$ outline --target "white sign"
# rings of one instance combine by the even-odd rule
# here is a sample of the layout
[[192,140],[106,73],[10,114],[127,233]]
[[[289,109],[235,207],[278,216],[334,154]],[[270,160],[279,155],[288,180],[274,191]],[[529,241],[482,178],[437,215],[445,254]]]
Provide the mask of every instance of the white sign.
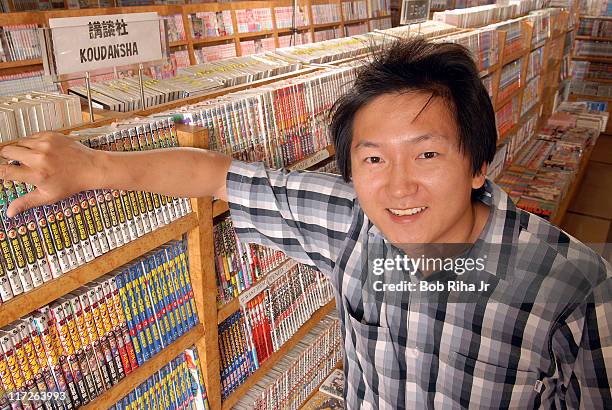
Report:
[[158,60],[162,59],[159,19],[158,13],[149,12],[143,13],[122,14],[49,19],[49,26],[51,30],[57,75],[75,73]]
[[430,0],[403,0],[402,3],[400,24],[402,25],[420,23],[425,21],[428,19],[430,8]]

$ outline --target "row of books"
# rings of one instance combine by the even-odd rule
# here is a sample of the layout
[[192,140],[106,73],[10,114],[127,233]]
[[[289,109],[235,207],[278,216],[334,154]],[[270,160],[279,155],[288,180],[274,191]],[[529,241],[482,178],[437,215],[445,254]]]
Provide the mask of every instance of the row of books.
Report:
[[169,42],[183,41],[186,40],[186,35],[183,24],[182,15],[176,14],[177,15],[161,16],[164,21],[166,34]]
[[463,28],[476,28],[517,17],[518,15],[518,7],[514,4],[504,6],[498,5],[487,5],[462,9],[447,10],[433,13],[433,20],[442,22]]
[[[3,302],[33,289],[112,250],[187,214],[192,210],[189,200],[142,192],[107,190],[86,191],[49,205],[34,208],[10,218],[5,214],[9,204],[14,200],[32,191],[34,187],[22,183],[5,180],[0,195],[0,242],[3,250],[0,267],[2,271],[2,284],[0,296]],[[171,121],[132,120],[127,122],[100,128],[79,131],[72,133],[86,139],[82,142],[92,148],[113,151],[140,151],[177,145],[174,127]]]
[[506,21],[486,26],[486,28],[492,29],[505,32],[504,52],[504,56],[511,55],[523,49],[527,46],[523,32],[521,21],[520,19],[515,19]]
[[376,17],[391,16],[391,2],[388,0],[368,0],[368,16],[371,18]]
[[543,69],[544,63],[544,47],[540,47],[530,52],[528,56],[526,81],[530,80],[541,73]]
[[37,24],[22,24],[20,25],[8,25],[0,27],[0,62],[34,59],[41,57],[41,51],[38,36]]
[[[325,63],[362,56],[376,51],[381,46],[385,38],[381,35],[373,35],[369,34],[331,40],[293,47],[288,49],[277,49],[276,54],[294,61],[299,61],[303,63]],[[315,31],[315,41],[317,35]]]
[[523,59],[517,59],[503,66],[501,71],[499,83],[499,88],[497,98],[498,101],[502,101],[520,88],[524,80],[522,77],[523,63]]
[[[312,37],[310,31],[302,31],[295,34],[295,38],[290,34],[283,35],[279,35],[278,38],[279,48],[285,48],[290,47],[296,45],[308,44],[312,43]],[[328,39],[327,38],[316,40],[321,41]],[[318,31],[314,34],[320,33],[322,31]],[[335,36],[331,38],[337,38]],[[332,29],[337,30],[338,29]]]
[[301,410],[311,410],[338,409],[342,409],[346,407],[343,399],[345,382],[344,373],[341,369],[334,369],[334,371],[327,377],[314,394],[301,408]]
[[[509,130],[517,124],[519,119],[519,99],[517,94],[509,101],[496,111],[495,112],[496,124],[499,135],[503,134]],[[499,95],[498,98],[499,101]]]
[[82,123],[82,115],[80,101],[78,97],[50,93],[32,92],[27,94],[10,97],[0,97],[0,142],[5,142],[30,135],[39,132],[55,130],[66,127],[76,126]]
[[195,124],[208,129],[209,140],[209,148],[223,152],[235,158],[248,161],[263,161],[270,167],[279,168],[286,167],[307,157],[325,148],[331,143],[327,122],[327,113],[332,105],[355,79],[355,68],[348,67],[340,69],[327,70],[277,82],[264,86],[240,91],[157,114],[162,117],[172,116],[175,120],[189,124]]
[[570,92],[574,94],[586,95],[596,97],[601,97],[608,98],[612,97],[612,85],[598,82],[589,81],[571,80]]
[[574,52],[576,56],[589,56],[612,57],[612,43],[607,42],[603,42],[582,40],[576,40],[574,47]]
[[522,100],[522,105],[520,113],[521,117],[537,104],[540,99],[541,77],[537,75],[527,83],[523,91]]
[[317,42],[321,42],[340,38],[341,36],[340,28],[331,28],[327,29],[314,31],[314,41]]
[[389,18],[380,19],[376,20],[371,20],[370,23],[370,27],[372,31],[377,30],[386,30],[392,28],[392,20],[389,16]]
[[[323,381],[320,390],[334,394],[336,407],[322,407],[326,408],[344,408],[341,395],[343,395],[343,374],[341,370],[332,371],[342,359],[341,336],[340,323],[336,311],[327,315],[309,332],[264,376],[235,404],[235,409],[264,409],[269,410],[282,408],[294,410],[298,410]],[[331,371],[332,376],[328,377]]]
[[231,43],[223,44],[202,47],[194,50],[195,59],[197,64],[199,64],[227,59],[238,56],[234,42]]
[[[177,76],[168,78],[157,79],[145,77],[144,81],[145,95],[145,100],[147,107],[191,96],[198,95],[223,87],[227,87],[242,83],[280,74],[298,69],[298,65],[284,60],[277,56],[269,54],[250,57],[237,57],[183,68],[184,61],[176,66]],[[95,107],[118,111],[130,111],[141,108],[141,98],[138,78],[130,77],[118,79],[113,79],[92,84],[92,99]],[[84,99],[87,99],[87,91],[84,85],[73,85],[67,90],[71,94],[77,95]],[[156,68],[151,70],[159,77],[165,77]],[[189,58],[185,50],[181,55],[183,59]],[[214,47],[208,47],[202,50],[210,51]],[[230,48],[234,50],[233,43]],[[256,47],[255,42],[251,46]],[[173,66],[168,70],[174,70]]]
[[352,20],[365,19],[368,17],[368,13],[366,0],[358,0],[352,1],[342,2],[342,12],[344,17],[344,21]]
[[207,410],[210,408],[199,359],[196,348],[192,346],[184,351],[155,373],[115,404],[108,409],[111,410],[144,409],[142,410],[163,409]]
[[450,42],[457,43],[462,45],[470,50],[473,58],[479,70],[484,71],[496,65],[499,60],[499,50],[500,46],[497,31],[490,29],[481,29],[464,33],[454,34],[435,40],[439,42]]
[[319,272],[310,267],[292,262],[288,262],[267,276],[265,282],[261,282],[240,296],[241,310],[235,313],[219,325],[219,342],[221,354],[221,375],[222,397],[225,398],[244,382],[252,373],[297,332],[300,327],[307,322],[311,315],[334,298],[330,282]]
[[217,276],[217,299],[220,305],[228,303],[245,291],[251,288],[264,276],[289,260],[284,253],[256,244],[245,244],[239,241],[236,235],[231,219],[227,217],[214,224],[213,231],[213,238],[215,253],[215,268]]
[[[115,385],[133,371],[140,367],[153,355],[197,323],[197,315],[193,310],[192,294],[183,242],[174,242],[124,268],[95,280],[12,324],[0,331],[0,383],[4,392],[19,391],[42,395],[48,394],[50,399],[74,408],[84,405]],[[171,319],[173,326],[172,333],[159,338],[165,323]]]
[[572,61],[571,66],[571,75],[574,79],[585,80],[612,80],[612,65],[606,63],[582,61]]
[[194,65],[179,70],[180,74],[208,80],[221,82],[224,86],[228,87],[276,76],[298,70],[301,66],[294,62],[289,62],[272,53],[267,53],[256,55],[230,58],[219,61]]
[[368,23],[365,22],[363,23],[349,25],[345,25],[344,27],[345,35],[346,37],[366,34],[369,30]]
[[307,7],[304,5],[299,5],[299,3],[295,9],[295,22],[294,19],[294,11],[293,7],[286,6],[284,7],[274,7],[274,10],[276,22],[276,29],[282,29],[294,27],[304,27],[309,25],[309,19]]
[[339,4],[335,3],[330,3],[328,4],[312,4],[311,7],[313,22],[313,24],[324,24],[338,22],[342,21],[341,14]]
[[0,75],[0,96],[11,96],[19,94],[26,93],[33,91],[48,92],[57,92],[58,88],[56,84],[54,84],[49,76],[45,75],[44,70],[36,70],[34,71],[25,71],[20,73]]
[[612,3],[608,0],[580,0],[580,7],[581,13],[590,16],[612,16]]
[[195,39],[230,36],[234,34],[234,29],[230,10],[223,10],[225,11],[211,12],[199,12],[189,15],[189,17],[192,29],[192,37]]
[[577,35],[586,36],[598,37],[603,38],[612,38],[612,21],[599,19],[592,19],[584,18],[580,19],[579,26],[577,30]]
[[411,36],[422,36],[426,38],[429,38],[449,35],[460,30],[455,26],[438,21],[428,20],[420,24],[400,26],[387,29],[382,32],[376,34],[397,38],[408,38]]
[[273,24],[271,10],[270,8],[256,8],[252,9],[240,9],[235,11],[236,16],[237,28],[238,33],[248,33],[272,30],[274,29]]
[[256,39],[254,40],[241,40],[240,43],[241,51],[241,55],[244,56],[255,54],[261,54],[267,52],[273,52],[276,48],[276,43],[274,37],[270,36],[270,37]]

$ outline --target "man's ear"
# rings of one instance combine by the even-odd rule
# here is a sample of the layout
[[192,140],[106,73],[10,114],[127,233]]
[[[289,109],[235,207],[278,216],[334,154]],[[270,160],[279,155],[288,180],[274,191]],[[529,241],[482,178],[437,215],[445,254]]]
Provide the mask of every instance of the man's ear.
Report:
[[478,189],[482,187],[484,185],[486,177],[487,167],[487,163],[485,162],[484,161],[480,169],[473,175],[472,182],[472,188],[474,189]]

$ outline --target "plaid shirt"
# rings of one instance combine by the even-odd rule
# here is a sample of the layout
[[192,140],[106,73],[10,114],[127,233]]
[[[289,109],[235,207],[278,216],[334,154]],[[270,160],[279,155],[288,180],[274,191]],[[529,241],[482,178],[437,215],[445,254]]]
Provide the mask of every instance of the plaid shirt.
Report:
[[[373,292],[372,257],[392,258],[402,253],[387,241],[361,210],[353,188],[338,176],[319,173],[272,171],[257,163],[250,164],[234,161],[229,171],[227,185],[231,214],[236,231],[242,241],[258,243],[280,249],[299,262],[311,265],[328,275],[335,289],[337,307],[342,321],[344,342],[345,397],[347,408],[422,409],[478,408],[483,409],[516,408],[556,408],[611,409],[612,347],[612,304],[606,299],[612,295],[611,268],[606,262],[577,240],[540,218],[518,209],[501,189],[488,180],[480,200],[490,207],[489,220],[470,252],[474,256],[486,256],[486,268],[463,276],[464,281],[486,281],[492,289],[462,303],[459,292]],[[411,282],[420,280],[421,276],[391,271],[385,280],[407,278]],[[453,275],[436,271],[428,281],[440,272],[438,279],[451,280]]]

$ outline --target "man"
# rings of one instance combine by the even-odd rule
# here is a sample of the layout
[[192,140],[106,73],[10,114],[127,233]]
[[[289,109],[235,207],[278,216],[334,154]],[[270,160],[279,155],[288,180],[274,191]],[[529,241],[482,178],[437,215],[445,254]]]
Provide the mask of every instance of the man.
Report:
[[[0,151],[3,157],[21,162],[21,166],[0,166],[0,177],[33,183],[39,189],[11,204],[11,214],[42,203],[50,203],[81,190],[99,188],[152,191],[179,196],[197,197],[213,195],[229,202],[234,225],[241,239],[276,247],[298,261],[312,265],[328,275],[334,287],[344,335],[347,408],[445,408],[612,408],[610,381],[612,373],[612,320],[610,267],[592,251],[546,221],[517,209],[505,193],[484,177],[496,149],[495,119],[491,104],[467,50],[455,44],[431,44],[422,39],[395,43],[362,70],[352,90],[335,105],[331,127],[342,177],[325,174],[266,170],[261,164],[245,164],[214,152],[191,149],[134,153],[95,152],[56,134],[25,139]],[[445,244],[462,244],[459,249],[445,248]]]

